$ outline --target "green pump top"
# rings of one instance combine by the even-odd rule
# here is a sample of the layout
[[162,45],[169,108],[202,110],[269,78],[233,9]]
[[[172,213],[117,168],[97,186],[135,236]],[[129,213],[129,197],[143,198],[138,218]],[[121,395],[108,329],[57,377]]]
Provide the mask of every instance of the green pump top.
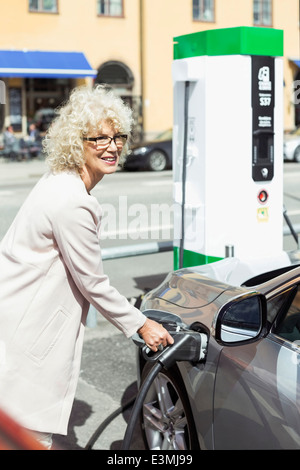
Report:
[[174,59],[182,59],[191,57],[207,55],[211,56],[228,55],[250,55],[273,56],[283,56],[283,30],[270,28],[254,27],[246,27],[236,27],[202,31],[185,35],[174,37]]

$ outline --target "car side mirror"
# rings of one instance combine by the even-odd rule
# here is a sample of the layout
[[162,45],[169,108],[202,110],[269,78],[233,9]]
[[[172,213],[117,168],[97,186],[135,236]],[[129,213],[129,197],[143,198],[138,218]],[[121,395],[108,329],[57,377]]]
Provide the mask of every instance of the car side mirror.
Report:
[[250,296],[236,299],[223,306],[218,315],[216,325],[216,340],[225,343],[238,343],[243,341],[252,340],[260,334],[263,328],[266,308],[266,304],[264,296],[260,294],[250,294]]

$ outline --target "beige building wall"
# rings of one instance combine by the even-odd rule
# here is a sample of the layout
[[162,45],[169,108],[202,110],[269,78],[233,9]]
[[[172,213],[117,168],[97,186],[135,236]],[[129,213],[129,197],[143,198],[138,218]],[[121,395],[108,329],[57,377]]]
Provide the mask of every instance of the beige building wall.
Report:
[[[83,51],[94,69],[98,69],[106,61],[114,60],[122,62],[132,71],[134,82],[132,94],[136,96],[143,94],[143,120],[145,134],[150,136],[172,126],[173,116],[172,64],[173,58],[173,37],[194,32],[218,28],[241,26],[253,26],[253,0],[215,0],[215,22],[201,22],[192,20],[192,0],[124,0],[124,18],[106,17],[96,16],[97,0],[58,0],[59,14],[35,13],[29,12],[27,0],[11,0],[0,4],[1,29],[0,34],[0,49],[21,49],[55,51]],[[284,94],[284,125],[286,129],[294,128],[294,108],[292,90],[293,81],[299,69],[288,58],[300,58],[299,43],[299,0],[273,0],[273,28],[284,29],[284,77],[285,81]],[[140,21],[140,8],[142,4],[142,21]]]
[[[144,113],[145,130],[154,133],[172,126],[172,105],[173,101],[171,69],[173,57],[173,51],[172,47],[173,37],[204,30],[242,26],[253,26],[253,0],[215,0],[215,22],[207,23],[192,20],[192,1],[182,0],[145,0],[144,25],[145,46],[144,51],[145,62],[144,71],[144,98],[145,102]],[[285,80],[284,95],[284,129],[290,129],[294,127],[294,106],[292,102],[292,85],[297,69],[288,59],[289,57],[300,58],[299,45],[299,0],[273,0],[273,28],[284,30],[284,76]],[[223,72],[220,69],[220,80]]]

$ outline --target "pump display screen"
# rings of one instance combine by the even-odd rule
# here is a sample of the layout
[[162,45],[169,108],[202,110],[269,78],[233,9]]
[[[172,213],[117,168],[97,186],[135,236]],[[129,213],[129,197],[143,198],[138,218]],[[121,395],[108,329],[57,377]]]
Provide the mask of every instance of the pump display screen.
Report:
[[252,120],[253,132],[252,147],[252,177],[254,181],[265,181],[272,180],[274,173],[274,84],[274,58],[267,56],[251,56],[252,60]]

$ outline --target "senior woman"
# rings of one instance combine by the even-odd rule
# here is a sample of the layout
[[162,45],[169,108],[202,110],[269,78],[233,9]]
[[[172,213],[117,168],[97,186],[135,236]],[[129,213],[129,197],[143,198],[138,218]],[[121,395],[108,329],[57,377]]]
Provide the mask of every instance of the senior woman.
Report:
[[33,431],[36,437],[51,446],[51,434],[66,434],[79,373],[85,323],[90,304],[129,338],[137,331],[154,352],[161,345],[173,344],[173,339],[161,325],[147,318],[111,285],[103,270],[99,240],[101,209],[96,199],[90,193],[93,188],[104,176],[115,173],[132,124],[132,117],[129,108],[111,92],[98,85],[94,88],[82,87],[76,88],[71,94],[68,102],[61,107],[44,140],[44,148],[50,169],[35,186],[24,203],[0,245],[0,407],[7,411],[25,427]]

